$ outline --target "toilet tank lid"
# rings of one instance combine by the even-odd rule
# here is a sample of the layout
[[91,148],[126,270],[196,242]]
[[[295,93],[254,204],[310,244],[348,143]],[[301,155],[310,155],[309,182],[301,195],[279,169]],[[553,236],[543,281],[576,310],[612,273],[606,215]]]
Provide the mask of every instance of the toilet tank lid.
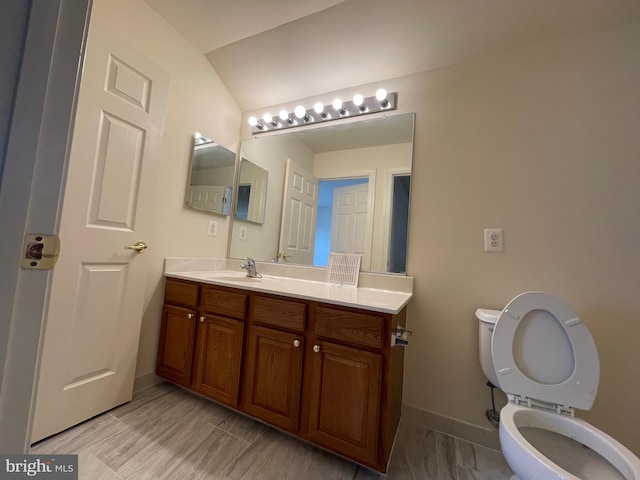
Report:
[[484,322],[494,324],[497,322],[498,318],[502,312],[501,310],[483,309],[481,308],[476,310],[475,314],[478,319]]

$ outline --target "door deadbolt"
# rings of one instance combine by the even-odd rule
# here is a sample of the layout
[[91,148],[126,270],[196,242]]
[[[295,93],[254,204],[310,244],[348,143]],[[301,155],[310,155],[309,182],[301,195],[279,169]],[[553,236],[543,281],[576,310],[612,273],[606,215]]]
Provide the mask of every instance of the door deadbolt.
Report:
[[40,270],[52,269],[55,265],[59,256],[60,246],[60,241],[58,236],[46,234],[26,234],[23,246],[23,256],[21,260],[21,267],[25,269]]

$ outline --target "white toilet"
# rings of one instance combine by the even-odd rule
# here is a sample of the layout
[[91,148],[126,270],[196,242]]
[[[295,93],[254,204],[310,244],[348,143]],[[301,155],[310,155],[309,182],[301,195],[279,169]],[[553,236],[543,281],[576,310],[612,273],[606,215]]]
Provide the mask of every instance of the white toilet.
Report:
[[511,480],[640,480],[640,459],[624,446],[608,435],[574,416],[574,409],[590,409],[596,396],[599,379],[599,359],[596,347],[590,332],[570,306],[561,299],[542,292],[529,292],[516,296],[502,311],[483,309],[475,311],[479,321],[480,361],[483,370],[488,379],[507,394],[510,402],[501,410],[499,434],[503,454],[515,475]]

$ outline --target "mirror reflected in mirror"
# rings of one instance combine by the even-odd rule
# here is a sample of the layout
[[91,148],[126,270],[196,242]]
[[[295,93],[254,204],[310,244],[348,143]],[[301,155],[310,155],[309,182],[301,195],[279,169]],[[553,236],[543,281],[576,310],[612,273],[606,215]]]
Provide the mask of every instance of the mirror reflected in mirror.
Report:
[[194,138],[189,179],[186,196],[186,206],[193,209],[229,216],[231,211],[232,196],[236,157],[235,153],[199,133],[195,133]]
[[248,159],[267,172],[269,177],[265,200],[269,207],[265,212],[262,225],[233,221],[229,258],[251,257],[259,260],[326,267],[330,252],[362,254],[361,270],[403,274],[406,270],[406,256],[411,168],[413,147],[414,113],[375,118],[276,134],[265,134],[241,143],[241,158]]
[[268,181],[268,171],[256,165],[245,158],[241,158],[237,193],[237,201],[235,217],[237,219],[260,224],[264,223],[266,204]]

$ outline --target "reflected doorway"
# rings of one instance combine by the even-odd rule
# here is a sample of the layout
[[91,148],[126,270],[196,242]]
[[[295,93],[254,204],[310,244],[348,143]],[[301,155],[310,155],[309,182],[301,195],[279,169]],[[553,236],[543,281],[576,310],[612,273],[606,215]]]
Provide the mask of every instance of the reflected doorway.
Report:
[[314,259],[313,265],[317,266],[326,267],[328,263],[329,254],[331,250],[332,230],[332,220],[334,216],[334,197],[337,190],[364,184],[368,185],[369,180],[366,176],[359,178],[319,180],[318,211],[316,227]]
[[410,175],[393,175],[393,184],[391,222],[390,237],[389,241],[388,272],[395,273],[406,273],[407,242],[408,238],[409,205],[410,183]]

